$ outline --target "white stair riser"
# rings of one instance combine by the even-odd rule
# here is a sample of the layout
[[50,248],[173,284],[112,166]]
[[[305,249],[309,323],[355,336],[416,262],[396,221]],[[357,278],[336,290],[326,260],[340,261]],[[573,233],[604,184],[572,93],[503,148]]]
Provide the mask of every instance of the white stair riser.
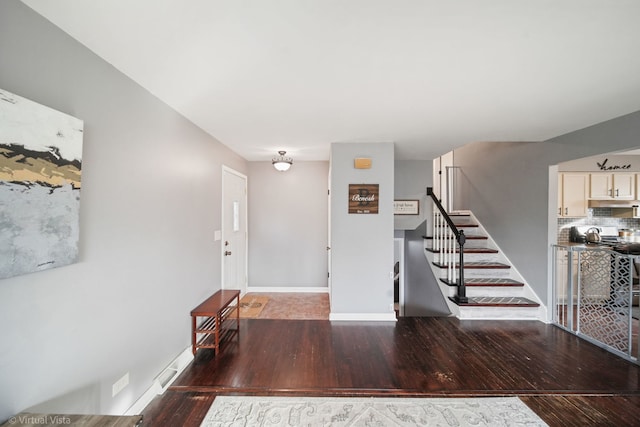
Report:
[[464,246],[466,248],[473,248],[484,247],[482,248],[490,247],[487,240],[479,239],[471,239],[467,240]]
[[[486,235],[480,227],[462,227],[458,226],[458,230],[463,231],[463,233],[467,236]],[[448,227],[445,228],[448,229]]]
[[[486,248],[489,244],[488,240],[486,239],[467,239],[467,240],[464,245],[465,248]],[[434,242],[430,241],[426,243],[426,247],[430,248],[434,247],[433,243]],[[458,247],[458,244],[454,242],[454,246]]]
[[[519,287],[477,287],[466,287],[466,296],[469,297],[523,297],[525,292]],[[449,286],[448,291],[446,296],[455,296],[457,292],[457,287]]]
[[497,319],[530,320],[537,320],[540,318],[539,307],[483,307],[463,306],[460,307],[459,316],[460,319]]
[[[465,262],[499,262],[504,263],[504,259],[500,255],[499,253],[465,253],[464,258]],[[434,261],[439,263],[440,259],[440,253],[434,253]],[[456,253],[454,256],[455,261],[458,262],[459,260],[459,253]],[[443,255],[443,260],[447,256]]]
[[493,287],[485,286],[465,286],[466,292],[467,297],[523,297],[524,293],[522,287],[498,286]]
[[[491,247],[488,242],[487,240],[477,239],[470,239],[466,241],[465,246],[464,244],[465,249],[470,248],[484,248]],[[425,248],[431,248],[433,247],[431,242],[427,242],[425,245]],[[457,243],[456,246],[457,248]]]
[[[465,268],[464,273],[466,278],[478,277],[487,278],[510,278],[510,269],[475,269]],[[441,269],[439,278],[447,278],[447,269]],[[456,269],[456,277],[458,277],[458,272]]]
[[[490,247],[489,244],[488,240],[484,239],[468,239],[465,244],[464,246],[465,248],[472,247]],[[425,243],[425,247],[434,247],[433,242],[430,240]],[[453,245],[458,248],[458,246],[457,242]],[[440,245],[442,246],[437,246],[440,247],[445,245]]]

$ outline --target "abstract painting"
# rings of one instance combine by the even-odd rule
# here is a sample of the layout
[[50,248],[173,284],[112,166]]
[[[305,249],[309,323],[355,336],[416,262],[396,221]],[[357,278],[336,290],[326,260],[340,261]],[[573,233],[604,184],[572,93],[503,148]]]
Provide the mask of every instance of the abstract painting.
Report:
[[0,89],[0,279],[67,265],[76,262],[78,257],[79,219],[83,133],[83,121],[4,90]]

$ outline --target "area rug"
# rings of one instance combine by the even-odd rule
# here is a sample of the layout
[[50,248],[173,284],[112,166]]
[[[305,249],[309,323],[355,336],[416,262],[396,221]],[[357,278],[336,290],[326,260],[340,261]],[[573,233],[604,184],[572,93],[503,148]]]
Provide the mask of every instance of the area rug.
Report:
[[548,426],[517,397],[455,398],[340,398],[228,396],[217,396],[214,401],[203,422],[200,427],[280,426],[313,427],[319,426],[348,427],[378,426],[382,427],[409,426]]
[[269,297],[261,296],[245,295],[240,302],[240,318],[257,318],[260,314],[266,305],[269,301]]
[[268,296],[270,299],[268,304],[260,315],[260,319],[299,320],[328,320],[330,311],[329,306],[329,297],[328,293],[269,293],[260,295],[264,296]]

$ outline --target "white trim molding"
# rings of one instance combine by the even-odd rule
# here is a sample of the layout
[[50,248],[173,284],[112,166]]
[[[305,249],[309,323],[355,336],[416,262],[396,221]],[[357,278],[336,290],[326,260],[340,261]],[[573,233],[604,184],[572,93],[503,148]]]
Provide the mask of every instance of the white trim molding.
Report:
[[174,359],[171,364],[164,369],[154,380],[151,386],[143,394],[123,415],[136,415],[141,414],[146,407],[157,395],[161,395],[185,369],[194,358],[191,345],[189,346]]
[[319,287],[261,287],[251,286],[247,288],[247,292],[258,293],[329,293],[329,289],[327,286]]

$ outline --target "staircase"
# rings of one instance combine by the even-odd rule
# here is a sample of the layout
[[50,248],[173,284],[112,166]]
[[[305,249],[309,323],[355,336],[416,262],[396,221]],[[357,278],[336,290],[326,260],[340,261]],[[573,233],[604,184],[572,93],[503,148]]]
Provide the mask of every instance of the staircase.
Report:
[[[439,280],[440,288],[453,315],[461,319],[543,319],[543,313],[537,297],[482,227],[471,212],[457,214],[448,214],[457,228],[464,231],[466,242],[464,246],[464,273],[467,302],[455,302],[458,282],[457,277],[451,278],[450,266],[442,258],[448,256],[440,250],[433,250],[433,237],[425,237],[425,254],[430,262],[434,274]],[[454,271],[458,270],[459,249],[456,245]],[[449,226],[443,223],[442,228]]]

